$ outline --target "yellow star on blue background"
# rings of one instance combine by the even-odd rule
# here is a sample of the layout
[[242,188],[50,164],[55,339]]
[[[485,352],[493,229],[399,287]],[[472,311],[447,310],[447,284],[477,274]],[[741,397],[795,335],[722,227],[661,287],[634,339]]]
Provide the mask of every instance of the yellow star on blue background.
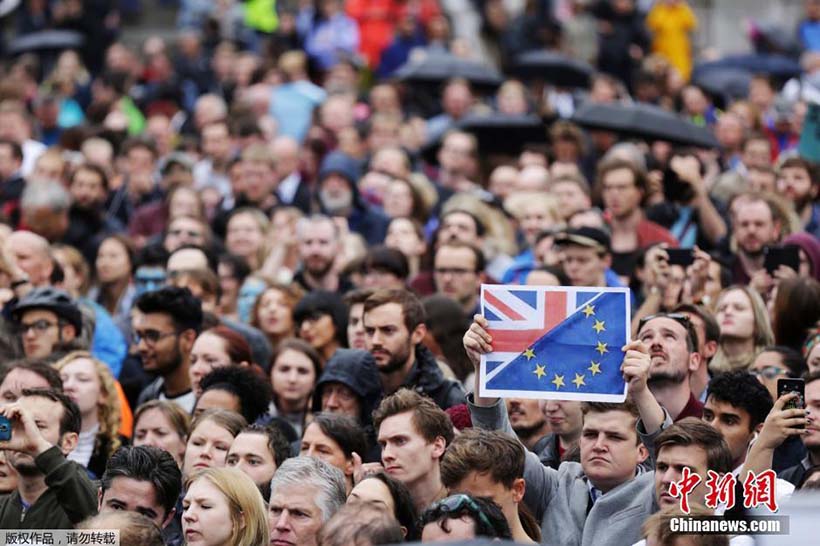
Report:
[[555,385],[556,389],[558,389],[564,386],[564,376],[555,374],[554,379],[550,382]]
[[602,355],[608,352],[607,345],[607,344],[600,341],[598,341],[597,344],[596,350]]
[[532,348],[527,348],[523,353],[524,356],[529,360],[535,357],[535,354]]
[[600,367],[600,363],[591,360],[591,364],[589,368],[587,368],[592,374],[594,376],[600,373],[601,373]]
[[575,384],[575,385],[578,390],[581,386],[585,385],[584,376],[585,375],[576,373],[575,375],[575,379],[571,382]]
[[596,332],[596,333],[600,334],[602,332],[600,331],[605,331],[605,325],[604,321],[598,320],[596,318],[593,328]]
[[532,372],[538,377],[539,381],[545,374],[546,376],[545,366],[540,365],[536,365],[536,369]]
[[587,318],[590,316],[595,314],[594,311],[594,305],[588,305],[584,308],[583,312]]

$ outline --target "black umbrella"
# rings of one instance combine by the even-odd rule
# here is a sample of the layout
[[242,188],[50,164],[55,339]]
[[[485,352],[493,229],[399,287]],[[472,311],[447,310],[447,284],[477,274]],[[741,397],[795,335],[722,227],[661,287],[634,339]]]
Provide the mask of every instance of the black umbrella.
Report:
[[589,88],[594,69],[585,62],[571,58],[559,53],[545,50],[524,52],[516,58],[513,68],[514,73],[525,79],[540,79],[557,87],[576,88]]
[[[541,118],[535,115],[524,115],[518,116],[492,113],[485,115],[478,115],[468,116],[456,123],[453,127],[474,135],[478,142],[478,149],[480,156],[495,155],[518,155],[526,144],[540,144],[548,141],[545,123]],[[438,150],[441,145],[441,135],[424,146],[421,153],[427,162],[435,163]]]
[[738,68],[727,68],[718,67],[702,69],[697,71],[693,74],[692,82],[711,95],[720,97],[723,99],[734,99],[746,97],[748,94],[752,73],[747,70]]
[[743,69],[753,73],[759,73],[786,79],[802,74],[802,69],[798,62],[789,57],[781,55],[774,55],[742,54],[728,56],[715,61],[700,64],[695,67],[695,72],[706,70],[726,68]]
[[451,78],[464,78],[475,86],[497,88],[503,81],[503,76],[493,67],[485,64],[458,57],[449,53],[439,52],[424,52],[418,57],[412,56],[413,58],[395,72],[395,76],[402,82],[425,85],[440,85],[445,81]]
[[83,46],[85,42],[85,37],[79,32],[64,30],[46,30],[27,34],[19,37],[11,41],[9,45],[9,52],[13,55],[18,55],[31,52],[56,51],[79,48]]
[[757,52],[761,54],[770,53],[778,53],[795,56],[799,55],[801,48],[793,28],[787,28],[776,22],[753,22],[754,27],[751,36],[752,44]]
[[644,103],[620,104],[622,103],[604,104],[585,102],[576,111],[572,118],[574,122],[586,128],[611,131],[624,136],[653,141],[667,141],[675,144],[705,148],[718,148],[719,144],[711,132],[684,119],[671,112],[650,104]]

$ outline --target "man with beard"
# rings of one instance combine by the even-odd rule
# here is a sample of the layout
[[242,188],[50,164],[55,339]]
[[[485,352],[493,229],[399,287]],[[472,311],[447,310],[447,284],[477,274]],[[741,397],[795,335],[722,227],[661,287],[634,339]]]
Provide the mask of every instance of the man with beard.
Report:
[[820,203],[815,203],[820,189],[820,182],[818,178],[815,165],[800,157],[790,157],[782,163],[779,170],[777,183],[778,191],[792,203],[805,231],[820,239]]
[[350,231],[360,234],[366,241],[369,246],[382,243],[386,235],[390,219],[378,209],[372,208],[362,199],[358,191],[357,183],[361,173],[357,162],[352,158],[340,152],[333,152],[324,158],[319,172],[316,199],[322,211],[331,216],[346,218]]
[[187,288],[166,287],[143,294],[136,301],[137,312],[133,324],[134,340],[145,371],[158,377],[141,391],[137,405],[156,399],[173,401],[190,413],[192,412],[196,401],[191,386],[189,374],[189,359],[193,344],[202,327],[203,315],[200,300],[192,295]]
[[10,420],[12,427],[11,440],[0,442],[0,449],[7,453],[8,461],[19,475],[17,490],[0,498],[0,529],[68,529],[97,512],[96,491],[85,470],[81,465],[67,460],[66,456],[77,446],[81,421],[79,410],[75,403],[62,393],[47,389],[25,389],[19,401],[0,407],[0,414]]
[[367,350],[373,355],[378,366],[385,395],[390,395],[403,386],[428,396],[443,410],[464,402],[464,391],[459,383],[444,377],[432,353],[421,343],[426,333],[424,309],[419,299],[409,291],[402,289],[383,289],[375,292],[365,301],[363,318]]
[[737,284],[750,284],[754,286],[766,286],[768,275],[764,267],[764,251],[767,246],[774,244],[781,238],[781,222],[773,205],[761,194],[748,193],[739,195],[731,204],[732,221],[734,233],[734,241],[737,247],[735,252],[736,260],[732,269],[732,283]]
[[539,400],[515,398],[506,398],[505,401],[511,425],[519,440],[526,448],[537,453],[533,448],[552,432],[545,415],[545,404]]
[[298,221],[296,231],[301,267],[294,276],[294,281],[303,287],[306,291],[323,290],[345,293],[352,289],[353,285],[347,278],[340,275],[334,268],[335,259],[341,252],[340,236],[338,227],[330,217],[322,215],[315,215]]
[[557,469],[564,457],[572,452],[577,446],[582,424],[582,415],[580,402],[568,401],[550,401],[546,403],[536,400],[513,398],[505,399],[511,425],[519,440],[526,448],[538,455],[542,464]]
[[439,230],[437,236],[437,244],[439,245],[450,242],[459,242],[474,245],[478,247],[482,246],[486,228],[477,216],[465,210],[457,209],[453,209],[443,214],[441,217]]
[[688,377],[697,371],[702,364],[702,357],[698,351],[697,335],[691,322],[687,316],[682,314],[659,314],[642,319],[639,324],[637,339],[644,343],[649,349],[651,364],[647,383],[650,390],[659,403],[667,410],[674,421],[689,417],[701,417],[703,413],[703,404],[693,395]]
[[69,180],[69,192],[73,201],[69,210],[69,225],[62,242],[74,246],[80,250],[88,263],[94,263],[98,246],[106,234],[123,231],[123,227],[115,219],[106,217],[104,207],[108,191],[108,178],[104,170],[99,166],[89,163],[79,165]]

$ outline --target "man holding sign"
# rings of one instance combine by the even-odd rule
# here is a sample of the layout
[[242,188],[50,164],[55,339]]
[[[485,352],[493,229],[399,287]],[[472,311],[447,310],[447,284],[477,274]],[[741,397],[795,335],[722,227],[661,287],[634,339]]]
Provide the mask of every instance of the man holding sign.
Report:
[[[625,403],[606,403],[599,400],[624,400],[623,389],[618,396],[616,387],[603,394],[585,393],[572,382],[564,381],[565,390],[555,384],[540,391],[530,386],[532,397],[567,397],[597,401],[584,403],[584,419],[580,443],[581,463],[563,462],[557,470],[541,465],[536,455],[528,453],[525,465],[526,501],[541,524],[544,544],[568,545],[593,544],[597,546],[631,544],[640,539],[640,527],[653,510],[653,476],[640,465],[650,456],[643,442],[650,445],[662,428],[671,425],[670,417],[654,398],[647,385],[651,361],[648,347],[640,341],[614,345],[598,337],[605,329],[584,333],[581,319],[591,306],[594,313],[596,303],[591,297],[555,326],[546,325],[531,351],[528,347],[499,366],[526,370],[540,381],[546,378],[541,369],[528,370],[525,363],[530,354],[548,360],[543,371],[549,373],[550,366],[568,366],[580,353],[585,359],[589,344],[601,357],[612,352],[622,361],[616,367],[629,396]],[[497,398],[488,398],[486,374],[487,365],[481,367],[482,356],[495,355],[498,351],[491,329],[491,320],[477,314],[464,339],[464,346],[476,369],[476,395],[468,404],[473,424],[479,428],[513,433],[504,404]],[[625,312],[620,318],[597,319],[614,321],[602,327],[624,331],[630,322]],[[525,373],[502,372],[511,386]],[[617,304],[599,300],[605,307]],[[605,352],[600,351],[601,344],[606,344]],[[555,363],[555,356],[565,361]],[[538,354],[541,348],[549,352]]]

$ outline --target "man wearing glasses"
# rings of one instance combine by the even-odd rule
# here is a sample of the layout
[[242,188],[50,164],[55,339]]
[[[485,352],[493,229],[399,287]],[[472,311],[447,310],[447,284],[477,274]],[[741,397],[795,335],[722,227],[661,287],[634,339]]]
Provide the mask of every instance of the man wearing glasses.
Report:
[[434,281],[437,292],[459,303],[468,318],[479,311],[479,289],[481,284],[485,279],[484,269],[486,265],[484,255],[478,247],[470,244],[456,241],[451,241],[440,244],[436,250],[434,258]]
[[189,358],[194,341],[201,329],[203,317],[200,300],[192,295],[187,288],[166,287],[141,295],[136,302],[137,312],[133,320],[134,343],[141,357],[143,370],[158,377],[142,390],[138,399],[138,405],[154,399],[174,401],[189,413],[193,410],[196,400],[189,380]]
[[13,316],[17,323],[17,328],[26,357],[31,358],[47,358],[56,351],[71,350],[70,344],[82,333],[82,315],[76,303],[66,292],[50,287],[34,288],[17,303],[13,310]]
[[689,379],[704,364],[698,349],[697,334],[688,316],[681,313],[662,313],[643,318],[639,323],[637,338],[648,347],[651,361],[647,383],[650,390],[659,403],[667,410],[674,421],[689,417],[701,418],[703,411],[703,405],[692,392]]

